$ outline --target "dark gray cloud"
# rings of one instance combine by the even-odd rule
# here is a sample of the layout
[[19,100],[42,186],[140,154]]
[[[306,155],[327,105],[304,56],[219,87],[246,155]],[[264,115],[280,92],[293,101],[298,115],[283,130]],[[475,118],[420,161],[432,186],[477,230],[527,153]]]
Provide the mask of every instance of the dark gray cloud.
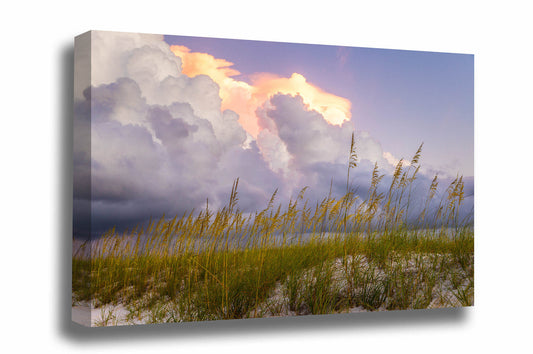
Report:
[[[272,192],[282,184],[281,180],[268,166],[255,143],[243,149],[245,134],[239,124],[240,132],[234,133],[219,130],[220,139],[209,121],[197,116],[189,103],[175,102],[168,106],[148,104],[142,96],[138,84],[130,79],[122,78],[113,83],[92,88],[83,101],[76,102],[76,124],[86,132],[77,137],[74,159],[75,169],[80,169],[80,177],[90,177],[90,182],[83,178],[75,179],[75,197],[77,205],[85,205],[83,201],[91,198],[92,230],[96,234],[112,226],[127,227],[144,222],[151,217],[157,218],[163,215],[178,215],[205,207],[207,197],[211,208],[221,207],[227,203],[233,181],[239,177],[239,206],[241,210],[250,212],[265,206]],[[237,117],[232,111],[220,113],[219,119],[229,125],[236,123]],[[77,214],[78,224],[89,217]],[[92,120],[90,116],[89,103],[93,107]],[[90,148],[81,149],[84,140]],[[89,212],[87,208],[77,208],[82,211]]]
[[[218,85],[210,78],[202,75],[191,78],[181,74],[181,62],[158,37],[115,33],[110,35],[94,32],[92,52],[94,72],[92,86],[81,93],[78,87],[75,92],[74,153],[74,211],[75,235],[86,237],[91,232],[96,235],[111,227],[127,228],[163,215],[172,216],[204,208],[208,198],[210,208],[215,209],[227,204],[233,182],[239,177],[239,208],[245,212],[253,212],[266,206],[274,190],[278,189],[278,201],[285,204],[305,186],[309,187],[306,196],[313,203],[321,200],[330,193],[337,198],[345,193],[350,140],[355,125],[349,121],[340,126],[328,124],[318,112],[308,109],[301,97],[277,94],[256,111],[262,130],[256,140],[250,138],[238,122],[238,115],[232,111],[222,111]],[[357,168],[350,170],[350,184],[361,198],[366,198],[375,161],[385,176],[379,191],[386,192],[393,167],[384,157],[382,146],[366,132],[356,131],[356,142],[359,161]],[[433,176],[422,173],[411,191],[414,204],[422,205]],[[465,209],[473,207],[473,179],[465,180]],[[442,196],[445,192],[444,180],[437,192]]]
[[[275,146],[276,151],[272,156],[282,156],[287,162],[281,170],[287,178],[285,181],[294,196],[301,187],[308,186],[307,197],[314,202],[321,200],[329,195],[338,198],[347,192],[347,170],[351,137],[354,127],[349,121],[340,126],[328,124],[317,111],[309,111],[300,96],[275,95],[263,109],[258,112],[263,130],[258,139],[259,144],[263,143],[267,151]],[[374,166],[378,164],[379,175],[384,175],[376,192],[387,195],[392,181],[393,165],[385,159],[381,145],[366,132],[357,131],[355,135],[356,149],[359,159],[357,167],[350,170],[349,188],[355,191],[360,200],[364,200],[368,197]],[[411,186],[405,190],[401,205],[405,208],[409,199],[409,221],[415,221],[425,205],[434,175],[429,171],[420,170]],[[473,207],[473,178],[464,178],[465,199],[459,210],[458,215],[461,219],[471,212]],[[446,189],[454,179],[445,175],[440,179],[436,195],[426,207],[433,212],[447,196]],[[404,164],[404,169],[413,173],[415,168]],[[264,138],[275,140],[274,144]],[[414,145],[413,155],[418,146]]]

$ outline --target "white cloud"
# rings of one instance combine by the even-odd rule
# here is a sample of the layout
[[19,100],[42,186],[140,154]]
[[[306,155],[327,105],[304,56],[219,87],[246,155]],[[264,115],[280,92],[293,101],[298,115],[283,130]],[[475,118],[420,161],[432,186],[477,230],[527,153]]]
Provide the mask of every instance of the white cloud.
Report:
[[100,231],[115,224],[140,222],[152,216],[158,217],[164,214],[179,214],[204,205],[207,197],[212,208],[220,207],[226,203],[234,179],[239,178],[240,207],[252,210],[265,205],[270,195],[281,182],[276,174],[271,171],[254,142],[248,142],[248,148],[243,148],[248,136],[238,122],[238,114],[228,110],[221,112],[218,86],[207,76],[188,77],[180,73],[180,61],[157,36],[100,32],[93,32],[93,86],[84,97],[76,97],[76,126],[82,128],[77,131],[87,133],[89,105],[92,109],[90,118],[91,144],[90,156],[82,141],[88,134],[76,134],[75,165],[80,176],[87,175],[88,155],[91,159],[92,194],[88,195],[83,187],[87,185],[83,179],[77,178],[76,182],[86,184],[75,186],[77,202],[91,197],[94,226]]
[[[202,208],[208,197],[210,207],[216,208],[226,204],[233,181],[239,177],[239,207],[247,212],[264,208],[274,189],[279,188],[278,199],[285,200],[305,186],[309,186],[309,198],[322,199],[330,190],[338,196],[345,192],[349,144],[355,126],[350,120],[338,125],[329,124],[321,113],[309,108],[300,96],[276,94],[255,111],[262,129],[255,140],[243,129],[235,112],[228,110],[222,111],[218,85],[209,77],[204,75],[189,77],[181,73],[181,61],[158,36],[93,31],[92,41],[93,75],[92,89],[83,96],[75,95],[76,126],[87,130],[89,103],[92,107],[91,136],[92,196],[80,185],[75,186],[75,198],[81,200],[91,197],[93,201],[92,213],[96,224],[106,228],[121,222],[129,224],[165,214],[170,215]],[[390,172],[393,156],[383,152],[381,145],[366,132],[356,132],[356,143],[360,164],[350,175],[364,193],[367,188],[374,162],[378,162],[384,172]],[[83,176],[88,166],[87,136],[75,133],[74,174]],[[76,178],[77,183],[88,183],[82,178]]]
[[[172,56],[169,48],[163,40],[163,36],[146,34],[113,32],[91,31],[91,57],[92,69],[91,78],[93,86],[112,83],[117,79],[123,77],[142,76],[142,73],[135,68],[141,64],[145,71],[150,69],[155,74],[157,78],[164,78],[168,76],[176,76],[181,74],[181,61],[178,57]],[[168,65],[168,62],[173,62],[175,65]],[[142,58],[146,59],[140,64]]]

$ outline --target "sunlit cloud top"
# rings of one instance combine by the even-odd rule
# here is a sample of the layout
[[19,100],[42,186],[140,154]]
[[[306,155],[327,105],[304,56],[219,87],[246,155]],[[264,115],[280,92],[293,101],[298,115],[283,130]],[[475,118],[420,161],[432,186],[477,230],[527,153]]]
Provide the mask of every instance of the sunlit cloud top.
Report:
[[[406,167],[417,147],[424,141],[419,186],[411,192],[422,197],[436,174],[443,180],[473,170],[473,95],[473,67],[470,58],[443,55],[259,42],[210,40],[211,46],[198,44],[206,39],[173,37],[170,44],[161,36],[93,31],[91,35],[91,87],[76,85],[74,98],[75,130],[83,133],[75,136],[76,141],[91,138],[87,144],[74,144],[75,205],[90,205],[89,214],[78,215],[78,220],[91,220],[94,233],[116,225],[131,226],[157,215],[177,215],[205,208],[207,203],[214,210],[226,204],[232,183],[239,177],[239,207],[244,213],[263,209],[276,189],[279,202],[287,202],[306,185],[310,200],[320,201],[325,195],[339,196],[346,192],[347,178],[346,172],[351,136],[355,132],[358,166],[349,176],[360,194],[366,192],[376,162],[386,181],[401,159]],[[470,185],[469,203],[473,204],[473,177]],[[83,181],[91,181],[90,194],[85,191]]]
[[289,77],[282,77],[269,73],[256,73],[250,77],[251,84],[233,78],[241,73],[233,68],[233,63],[217,58],[207,53],[191,52],[189,48],[179,45],[171,45],[170,50],[182,60],[182,73],[190,77],[194,77],[198,75],[207,75],[219,85],[222,102],[221,110],[230,109],[239,115],[239,121],[245,130],[255,138],[262,129],[258,122],[256,110],[274,95],[279,93],[294,96],[301,96],[305,105],[311,110],[319,112],[328,123],[334,125],[340,125],[351,118],[351,103],[348,99],[331,94],[308,82],[304,76],[298,73],[294,73]]

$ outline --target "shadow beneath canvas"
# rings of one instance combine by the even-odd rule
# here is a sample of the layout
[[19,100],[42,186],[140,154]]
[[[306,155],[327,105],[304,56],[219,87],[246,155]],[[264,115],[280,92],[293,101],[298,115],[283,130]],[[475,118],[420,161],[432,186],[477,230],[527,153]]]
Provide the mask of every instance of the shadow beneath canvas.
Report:
[[192,322],[172,324],[160,324],[90,328],[72,323],[64,334],[71,340],[77,342],[127,342],[169,338],[178,339],[182,341],[192,341],[208,338],[212,340],[233,338],[234,340],[243,339],[252,335],[260,335],[266,337],[274,336],[297,335],[301,333],[316,333],[323,336],[330,332],[341,330],[367,331],[378,330],[384,330],[395,327],[411,327],[416,328],[432,326],[440,327],[444,325],[459,324],[467,319],[469,310],[464,308],[451,308],[445,309],[375,312],[348,314],[269,318],[202,322]]

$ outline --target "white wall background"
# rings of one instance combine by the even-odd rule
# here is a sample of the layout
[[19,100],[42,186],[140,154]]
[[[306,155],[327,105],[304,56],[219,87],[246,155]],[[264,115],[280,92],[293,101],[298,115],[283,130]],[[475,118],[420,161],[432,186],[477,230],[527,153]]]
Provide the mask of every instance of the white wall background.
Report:
[[[290,352],[453,353],[493,350],[497,352],[523,352],[531,349],[531,283],[533,234],[531,224],[531,141],[533,58],[530,36],[533,31],[528,3],[517,1],[498,2],[449,0],[438,3],[426,1],[207,1],[50,1],[4,1],[0,15],[0,86],[1,236],[3,240],[0,255],[1,284],[0,301],[1,346],[3,352],[96,353],[195,352]],[[73,37],[90,29],[173,34],[468,53],[476,54],[476,304],[474,309],[404,312],[266,320],[256,320],[127,328],[85,329],[69,324],[68,234],[70,219],[70,179],[68,175],[70,156],[69,126]]]

